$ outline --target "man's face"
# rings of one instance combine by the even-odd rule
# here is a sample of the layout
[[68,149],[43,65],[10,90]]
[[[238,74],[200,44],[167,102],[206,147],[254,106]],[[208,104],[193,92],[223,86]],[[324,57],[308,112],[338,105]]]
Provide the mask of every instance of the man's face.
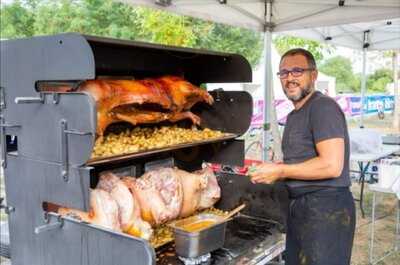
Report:
[[[291,101],[296,102],[301,101],[305,97],[312,92],[314,88],[314,84],[317,78],[317,70],[305,70],[302,74],[296,73],[298,74],[288,73],[287,77],[281,76],[280,81],[285,94]],[[291,71],[294,69],[309,69],[306,57],[300,54],[295,55],[287,56],[281,62],[279,71],[281,72],[287,71]]]

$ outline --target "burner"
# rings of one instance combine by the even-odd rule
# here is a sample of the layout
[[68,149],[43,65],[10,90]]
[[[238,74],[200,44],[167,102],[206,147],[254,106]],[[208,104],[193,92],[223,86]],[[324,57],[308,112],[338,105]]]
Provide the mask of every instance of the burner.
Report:
[[211,254],[209,253],[206,254],[198,257],[192,258],[179,257],[180,260],[186,265],[194,265],[203,264],[209,261],[211,257]]
[[224,246],[211,252],[211,256],[204,257],[197,257],[196,259],[184,258],[176,256],[172,244],[171,249],[162,248],[157,251],[157,265],[214,265],[237,264],[262,264],[258,261],[261,259],[271,260],[278,255],[277,251],[283,252],[284,248],[284,243],[282,240],[282,234],[279,232],[277,223],[267,221],[261,218],[241,216],[235,216],[227,225]]

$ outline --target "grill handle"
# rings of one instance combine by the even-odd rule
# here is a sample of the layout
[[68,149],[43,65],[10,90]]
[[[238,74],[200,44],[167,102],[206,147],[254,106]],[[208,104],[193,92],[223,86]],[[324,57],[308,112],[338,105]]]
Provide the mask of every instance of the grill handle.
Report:
[[7,152],[6,133],[6,128],[16,128],[21,127],[20,125],[10,124],[5,123],[5,120],[3,115],[0,115],[0,132],[1,150],[1,160],[2,158],[1,165],[4,168],[8,167],[7,166]]
[[15,99],[15,103],[18,104],[25,104],[40,103],[44,103],[44,94],[40,92],[39,97],[16,97]]
[[61,158],[62,162],[61,169],[61,175],[65,182],[69,181],[68,180],[68,174],[69,168],[68,163],[69,165],[68,150],[68,139],[67,135],[69,134],[83,136],[93,134],[90,132],[81,132],[76,130],[72,130],[67,128],[67,122],[64,118],[60,121],[61,131]]

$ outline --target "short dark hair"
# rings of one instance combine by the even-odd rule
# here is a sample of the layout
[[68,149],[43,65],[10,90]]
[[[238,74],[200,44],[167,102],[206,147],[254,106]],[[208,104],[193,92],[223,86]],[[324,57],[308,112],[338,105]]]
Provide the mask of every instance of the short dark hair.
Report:
[[299,54],[303,55],[306,58],[309,68],[316,69],[317,69],[316,63],[314,57],[311,52],[301,48],[295,48],[290,50],[289,50],[284,53],[281,58],[280,63],[281,64],[284,58],[288,56],[291,56]]

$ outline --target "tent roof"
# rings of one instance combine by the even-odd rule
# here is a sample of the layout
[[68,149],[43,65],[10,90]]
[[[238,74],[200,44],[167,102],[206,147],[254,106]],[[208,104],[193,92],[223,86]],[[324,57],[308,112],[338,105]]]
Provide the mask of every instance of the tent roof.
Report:
[[[400,1],[396,0],[316,0],[274,0],[272,3],[272,17],[273,31],[277,32],[291,30],[353,23],[395,18],[400,18]],[[248,0],[244,1],[234,0],[119,0],[127,3],[143,5],[171,11],[177,13],[212,21],[223,23],[255,30],[264,31],[266,7],[266,0]]]
[[323,27],[319,27],[312,29],[305,29],[283,32],[282,33],[293,36],[316,40],[320,42],[357,49],[363,48],[364,44],[364,32],[367,32],[366,41],[368,44],[368,50],[379,50],[400,49],[400,18],[396,19],[390,19],[378,21],[333,26]]
[[369,49],[376,49],[380,50],[400,48],[400,0],[394,0],[272,0],[248,0],[244,1],[234,0],[116,0],[131,4],[142,5],[165,10],[202,19],[246,28],[259,31],[264,31],[267,25],[265,17],[267,6],[266,2],[271,2],[271,8],[272,16],[270,25],[272,32],[279,32],[320,41],[328,41],[333,44],[352,48],[363,49],[363,32],[369,29]]

